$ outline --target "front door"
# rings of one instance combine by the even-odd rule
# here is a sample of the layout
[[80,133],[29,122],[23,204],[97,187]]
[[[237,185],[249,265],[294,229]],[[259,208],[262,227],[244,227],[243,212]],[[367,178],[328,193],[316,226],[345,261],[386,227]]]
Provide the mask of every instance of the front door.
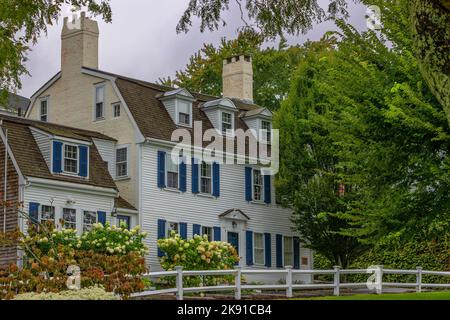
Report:
[[235,232],[228,232],[228,243],[230,243],[236,250],[239,255],[239,234]]

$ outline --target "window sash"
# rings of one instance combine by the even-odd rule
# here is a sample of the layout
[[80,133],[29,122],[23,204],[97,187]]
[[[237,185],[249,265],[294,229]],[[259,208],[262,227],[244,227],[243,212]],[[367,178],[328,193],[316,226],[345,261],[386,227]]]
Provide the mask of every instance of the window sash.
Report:
[[253,170],[253,199],[258,201],[262,199],[263,181],[262,177],[261,172],[260,170]]
[[42,205],[41,207],[40,222],[42,223],[48,221],[52,221],[54,224],[55,220],[55,207],[51,206]]
[[167,225],[168,226],[167,229],[167,236],[169,237],[171,236],[171,232],[174,231],[175,231],[176,234],[179,234],[179,224],[174,222],[168,222]]
[[77,230],[77,222],[76,211],[75,209],[63,208],[63,212],[64,228],[66,229],[70,229]]
[[40,111],[41,119],[44,115],[45,117],[47,116],[48,108],[48,101],[46,100],[42,100],[41,103],[40,107]]
[[73,145],[65,144],[64,147],[64,172],[72,173],[77,174],[78,172],[78,147]]
[[263,133],[265,133],[266,137],[265,136],[266,142],[271,142],[271,123],[268,121],[262,121],[261,126],[262,131],[263,129]]
[[212,241],[213,239],[213,228],[209,227],[202,226],[202,236],[207,235],[207,237],[208,241]]
[[166,155],[166,171],[167,183],[167,187],[177,189],[179,185],[179,165],[173,162],[170,153]]
[[212,193],[212,182],[211,184],[212,176],[212,167],[211,165],[204,162],[202,162],[201,167],[201,174],[200,179],[201,189],[201,193],[205,193],[209,194]]
[[288,265],[293,266],[293,238],[291,237],[284,237],[283,249],[284,251],[284,265],[286,266]]
[[232,116],[231,114],[226,112],[222,112],[222,131],[223,133],[227,133],[227,130],[232,130]]
[[189,114],[180,112],[179,115],[179,123],[189,125],[190,123],[190,116]]
[[263,234],[259,233],[254,233],[254,263],[258,265],[264,265],[265,261],[265,255],[264,238]]
[[120,104],[114,104],[113,107],[113,114],[115,118],[121,117],[120,116],[121,112],[121,108]]
[[92,225],[96,223],[97,223],[97,213],[94,211],[83,211],[83,232],[89,231],[92,230]]
[[122,223],[125,223],[126,225],[126,227],[129,231],[131,228],[130,224],[131,222],[131,218],[129,216],[125,216],[121,215],[123,216],[117,216],[117,226],[120,227]]
[[128,153],[128,149],[126,148],[120,148],[116,150],[116,176],[119,177],[123,177],[128,175],[127,169]]

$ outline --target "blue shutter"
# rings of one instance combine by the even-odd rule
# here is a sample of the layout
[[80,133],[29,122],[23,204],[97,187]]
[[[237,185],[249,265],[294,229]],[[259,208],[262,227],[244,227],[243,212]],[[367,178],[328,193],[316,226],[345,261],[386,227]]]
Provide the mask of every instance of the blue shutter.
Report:
[[88,173],[88,147],[86,146],[79,146],[79,157],[80,155],[79,164],[79,176],[83,177],[87,177]]
[[186,192],[187,177],[186,172],[186,165],[185,160],[183,157],[182,161],[179,166],[180,178],[179,190],[182,192]]
[[57,141],[53,141],[53,173],[61,173],[62,171],[62,142]]
[[245,170],[245,197],[246,201],[252,201],[252,187],[251,183],[252,179],[251,174],[252,176],[252,168],[250,167],[246,167]]
[[39,219],[38,214],[39,216],[39,203],[30,202],[29,205],[29,214],[31,221],[33,224],[37,224]]
[[195,162],[198,161],[194,158],[192,158],[192,193],[199,193],[199,167],[198,163]]
[[283,253],[283,249],[282,242],[283,238],[282,235],[277,234],[276,237],[276,267],[278,268],[282,268],[283,266],[283,257],[282,259]]
[[187,223],[180,223],[180,234],[181,238],[186,240],[187,238]]
[[272,266],[272,262],[271,257],[272,259],[271,250],[271,235],[270,233],[266,233],[264,234],[265,238],[265,266],[270,268]]
[[218,197],[220,196],[220,167],[218,163],[214,162],[213,165],[212,172],[213,170],[213,196]]
[[193,227],[193,236],[197,235],[201,235],[201,225],[197,224],[194,224]]
[[251,231],[246,231],[246,261],[248,266],[254,265],[253,264],[253,232]]
[[294,237],[293,239],[294,251],[294,269],[300,269],[300,240],[298,237]]
[[[158,222],[157,229],[158,227],[157,234],[157,238],[159,239],[163,239],[167,236],[165,236],[165,231],[166,221],[164,220],[159,219]],[[158,257],[160,257],[164,256],[164,255],[163,251],[158,248]]]
[[214,230],[214,241],[221,241],[221,228],[219,227],[215,227],[213,228]]
[[102,223],[100,224],[106,225],[106,212],[101,211],[97,211],[97,217],[98,223]]
[[271,202],[271,175],[265,175],[264,178],[264,202],[268,204],[272,203]]
[[158,151],[158,166],[157,171],[158,169],[157,183],[159,188],[164,188],[166,187],[165,182],[165,164],[166,152],[162,151]]

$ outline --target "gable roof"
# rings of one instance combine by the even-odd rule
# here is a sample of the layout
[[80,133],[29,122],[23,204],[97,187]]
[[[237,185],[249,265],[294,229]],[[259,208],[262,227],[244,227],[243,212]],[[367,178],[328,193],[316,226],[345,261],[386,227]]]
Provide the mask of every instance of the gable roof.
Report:
[[21,173],[25,176],[48,179],[94,186],[117,189],[115,184],[106,167],[94,143],[89,147],[89,157],[90,163],[89,178],[87,179],[51,173],[38,145],[35,140],[30,128],[37,128],[45,131],[49,133],[69,138],[92,142],[92,138],[97,138],[110,140],[114,139],[95,132],[78,129],[37,121],[4,115],[0,115],[1,125],[4,129],[8,129],[8,143],[20,169]]

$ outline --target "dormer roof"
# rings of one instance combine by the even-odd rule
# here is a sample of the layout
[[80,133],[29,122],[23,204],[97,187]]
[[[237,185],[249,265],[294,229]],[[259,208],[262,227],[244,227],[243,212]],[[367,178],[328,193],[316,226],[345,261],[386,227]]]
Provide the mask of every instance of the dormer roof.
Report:
[[195,100],[194,96],[187,90],[183,88],[179,88],[169,91],[167,91],[158,95],[158,97],[162,100],[169,98],[178,97],[183,99],[194,100]]
[[241,117],[245,119],[251,118],[253,117],[257,117],[272,118],[273,114],[269,109],[265,108],[257,108],[259,109],[254,109],[243,112],[242,111]]
[[217,99],[209,101],[208,101],[202,104],[201,108],[205,110],[209,109],[218,108],[223,108],[228,109],[234,111],[238,111],[238,109],[233,102],[233,101],[227,98],[219,98],[221,99]]

